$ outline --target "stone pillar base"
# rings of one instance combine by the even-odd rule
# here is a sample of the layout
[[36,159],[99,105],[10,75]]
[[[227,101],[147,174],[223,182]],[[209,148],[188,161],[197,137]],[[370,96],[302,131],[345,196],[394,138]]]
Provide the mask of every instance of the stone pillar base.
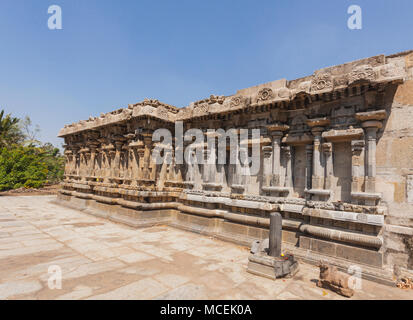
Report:
[[279,257],[275,257],[269,256],[269,239],[266,239],[262,241],[253,241],[251,248],[251,253],[248,259],[248,266],[247,271],[250,273],[271,279],[275,280],[278,278],[289,278],[294,276],[299,270],[299,265],[292,254],[286,254]]
[[299,270],[299,264],[295,259],[293,255],[288,254],[283,257],[273,257],[269,256],[264,253],[259,253],[255,254],[251,254],[249,257],[247,272],[260,276],[275,280],[279,278],[290,278],[294,276]]

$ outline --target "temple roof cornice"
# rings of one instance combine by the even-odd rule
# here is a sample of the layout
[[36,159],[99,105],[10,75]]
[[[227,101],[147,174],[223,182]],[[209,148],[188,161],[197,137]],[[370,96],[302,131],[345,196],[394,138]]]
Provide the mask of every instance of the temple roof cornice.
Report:
[[65,126],[59,133],[59,137],[63,137],[77,133],[93,130],[110,125],[127,122],[132,119],[144,117],[153,118],[172,123],[176,121],[190,121],[197,118],[209,117],[213,115],[221,115],[247,109],[253,112],[258,112],[264,108],[276,105],[283,108],[289,103],[296,101],[293,108],[302,108],[321,97],[322,101],[328,101],[334,97],[335,92],[343,92],[354,87],[368,85],[372,87],[385,85],[389,83],[400,83],[404,81],[407,75],[405,57],[411,52],[406,52],[395,55],[387,56],[381,55],[315,71],[312,75],[298,79],[289,81],[283,79],[240,90],[233,96],[218,96],[212,95],[208,98],[195,102],[184,108],[179,108],[161,102],[155,99],[147,99],[135,104],[130,104],[127,108],[121,109],[82,121]]

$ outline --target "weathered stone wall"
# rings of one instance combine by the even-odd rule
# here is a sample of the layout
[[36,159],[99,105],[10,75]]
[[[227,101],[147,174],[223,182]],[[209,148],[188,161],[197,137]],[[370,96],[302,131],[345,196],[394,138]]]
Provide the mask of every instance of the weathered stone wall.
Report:
[[[377,145],[377,190],[383,194],[383,202],[388,208],[388,214],[385,220],[384,244],[385,248],[385,261],[387,265],[399,267],[396,272],[403,272],[403,268],[413,270],[413,204],[412,193],[413,161],[413,54],[411,53],[403,57],[406,63],[407,73],[406,81],[395,89],[394,99],[391,99],[392,93],[388,93],[388,98],[385,102],[386,108],[389,112],[389,117],[386,122],[384,132]],[[396,56],[395,61],[400,59]]]
[[[412,246],[413,227],[413,53],[408,52],[386,57],[382,55],[316,71],[312,76],[291,81],[281,80],[238,91],[233,97],[213,96],[179,109],[152,99],[63,128],[59,135],[65,139],[66,166],[61,198],[90,212],[135,226],[163,223],[249,245],[254,240],[268,236],[269,212],[278,211],[283,215],[283,239],[285,246],[301,258],[315,261],[326,255],[343,267],[355,263],[363,266],[363,272],[372,277],[392,278],[393,273],[410,272],[413,268]],[[191,142],[181,145],[174,125],[183,122],[183,129],[203,129],[205,141],[199,145],[204,159],[217,154],[205,148],[208,129],[260,129],[260,169],[258,174],[243,176],[241,164],[174,163],[157,165],[152,157],[157,142],[151,140],[156,129],[165,128],[173,131],[175,139],[173,145],[165,145],[166,150],[185,149]]]

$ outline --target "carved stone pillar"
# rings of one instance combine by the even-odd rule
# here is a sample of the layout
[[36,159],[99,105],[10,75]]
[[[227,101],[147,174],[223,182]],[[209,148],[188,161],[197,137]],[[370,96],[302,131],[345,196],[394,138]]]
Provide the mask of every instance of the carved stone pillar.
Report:
[[111,154],[112,155],[114,152],[113,148],[114,149],[113,145],[109,145],[105,146],[103,154],[103,158],[104,178],[104,183],[109,183],[109,179],[111,178],[112,170],[112,163],[113,163]]
[[182,152],[182,154],[184,153],[185,149],[181,150],[183,147],[183,145],[178,144],[175,137],[174,139],[174,143],[173,143],[175,151],[174,152],[173,162],[174,164],[175,176],[176,182],[179,182],[181,186],[184,181],[185,164],[183,163],[178,164],[176,159],[176,154],[178,154]]
[[[232,147],[231,145],[230,154],[231,152],[230,158],[230,162],[229,166],[230,168],[231,184],[231,188],[233,192],[240,193],[242,194],[245,190],[244,176],[241,163],[240,156],[239,134],[239,130],[237,130],[237,143],[235,143]],[[233,162],[232,164],[231,162],[231,158]]]
[[327,190],[331,190],[332,185],[333,173],[333,160],[332,156],[333,148],[333,144],[331,143],[323,143],[323,150],[325,158],[325,174],[324,189]]
[[376,163],[376,146],[377,132],[380,126],[381,128],[381,123],[376,121],[368,121],[362,124],[365,129],[365,131],[367,150],[367,155],[366,160],[367,158],[366,169],[366,192],[375,192]]
[[280,186],[281,161],[281,140],[284,134],[284,132],[288,130],[290,126],[284,125],[274,125],[267,127],[269,133],[272,139],[272,186]]
[[142,135],[143,137],[144,145],[144,149],[143,170],[143,177],[142,175],[143,180],[150,180],[151,178],[151,168],[152,170],[151,161],[152,141],[152,134],[150,133],[143,133]]
[[96,153],[97,145],[91,144],[90,147],[90,156],[89,171],[88,173],[89,177],[95,177],[96,175],[95,171],[96,159]]
[[76,180],[80,173],[79,169],[80,163],[80,150],[81,149],[77,148],[73,150],[74,152],[73,171],[73,175],[76,175]]
[[324,189],[325,181],[324,183],[325,172],[325,168],[323,168],[323,153],[321,152],[322,134],[324,128],[330,124],[330,120],[326,118],[319,118],[307,120],[307,125],[311,127],[311,131],[314,137],[313,148],[313,157],[312,180],[312,188],[306,192],[311,194],[314,200],[321,200],[326,198],[324,197],[329,197],[331,192]]
[[144,162],[145,154],[145,149],[143,145],[137,148],[138,164],[138,175],[137,177],[138,181],[143,179],[145,174],[145,160]]
[[351,189],[352,193],[359,193],[363,191],[362,187],[363,187],[365,172],[364,153],[365,144],[364,140],[354,140],[351,142],[352,152],[352,185]]
[[91,164],[90,159],[91,161],[91,155],[90,148],[85,148],[83,154],[83,166],[81,176],[82,176],[81,180],[84,181],[88,180],[87,179],[90,175],[90,170]]
[[80,172],[79,173],[80,159],[80,153],[77,151],[74,155],[74,174],[76,177],[77,178],[79,176]]
[[288,188],[292,188],[293,186],[292,166],[292,161],[291,146],[283,146],[282,149],[284,153],[284,156],[286,167],[285,183],[284,186]]
[[209,177],[207,181],[210,183],[216,183],[217,175],[217,169],[216,165],[217,159],[217,155],[216,144],[214,143],[209,147],[211,148],[210,150],[208,166],[209,168],[208,173]]
[[316,127],[312,129],[312,132],[314,136],[313,155],[313,168],[312,185],[313,189],[323,189],[324,177],[324,173],[323,171],[321,157],[322,155],[320,151],[321,143],[321,135],[323,130],[324,129],[320,127]]
[[375,205],[377,201],[381,198],[381,194],[375,193],[376,189],[375,185],[376,181],[376,155],[377,133],[380,128],[382,128],[382,122],[387,116],[387,112],[384,110],[376,110],[367,112],[357,113],[356,117],[361,123],[362,128],[364,128],[365,136],[365,143],[366,147],[365,154],[365,194],[355,196],[365,200],[365,205]]
[[313,156],[313,146],[311,145],[307,145],[306,148],[306,188],[307,190],[311,190],[312,186],[312,176]]
[[[109,158],[109,164],[108,176],[109,180],[111,180],[114,178],[115,170],[115,166],[116,150],[114,146],[112,149],[110,149],[107,155]],[[109,181],[111,182],[113,181]]]
[[131,172],[130,178],[131,180],[131,185],[135,186],[137,185],[137,181],[139,178],[139,159],[137,147],[133,146],[130,149],[130,153],[129,164]]
[[272,175],[272,157],[271,159],[272,151],[272,147],[270,146],[264,146],[262,147],[263,155],[263,180],[262,182],[263,186],[269,187],[271,185]]
[[273,186],[280,186],[281,161],[281,139],[283,135],[283,133],[279,131],[274,131],[272,134],[272,152],[273,150],[272,158],[273,162],[272,167],[272,182]]
[[112,170],[112,177],[114,178],[118,178],[120,177],[121,161],[121,156],[123,144],[123,140],[119,139],[118,138],[115,142],[115,151],[114,164]]
[[64,155],[65,159],[64,174],[66,179],[68,178],[65,176],[69,175],[70,165],[72,156],[69,154],[69,150],[65,150]]
[[164,160],[161,166],[160,165],[159,176],[155,177],[157,186],[160,187],[167,186],[175,182],[175,175],[174,167],[175,165],[173,159],[174,159],[173,154],[173,148],[171,144],[167,144],[169,145],[164,146]]
[[217,143],[216,145],[217,134],[214,132],[206,132],[207,140],[204,151],[204,171],[205,169],[204,175],[203,188],[205,189],[220,190],[223,186],[221,174],[218,170],[217,161]]
[[184,178],[184,184],[185,188],[190,189],[192,189],[195,185],[195,166],[197,166],[196,151],[194,148],[187,149],[190,144],[191,146],[192,141],[184,141],[183,144],[184,165],[181,165],[186,167]]
[[238,178],[238,184],[242,186],[244,186],[244,191],[245,189],[245,185],[247,180],[247,176],[249,176],[250,172],[250,167],[248,161],[248,147],[244,145],[245,146],[240,146],[239,151],[239,162],[236,168],[237,169],[236,174]]
[[68,150],[68,148],[65,152],[66,163],[65,166],[65,174],[69,176],[74,174],[75,162],[75,158],[74,153],[72,150]]
[[210,167],[208,161],[209,163],[209,161],[211,150],[210,150],[205,146],[206,147],[202,150],[203,158],[203,167],[202,165],[203,182],[205,183],[209,182],[209,171]]
[[80,176],[80,180],[85,181],[86,179],[85,174],[86,160],[85,151],[86,150],[82,149],[79,151],[78,174]]

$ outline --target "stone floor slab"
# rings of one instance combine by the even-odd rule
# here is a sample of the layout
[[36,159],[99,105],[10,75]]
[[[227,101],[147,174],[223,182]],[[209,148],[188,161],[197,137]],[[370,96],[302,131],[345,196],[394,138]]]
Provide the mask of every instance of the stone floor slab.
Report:
[[[269,280],[247,273],[248,249],[212,238],[164,226],[136,229],[50,203],[54,196],[29,196],[25,197],[0,197],[0,240],[0,299],[220,299],[320,299],[325,300],[346,299],[334,293],[317,287],[318,268],[302,263],[298,274],[292,279]],[[413,290],[407,291],[381,285],[364,280],[361,289],[357,291],[352,299],[413,299]],[[49,266],[60,266],[62,277],[62,289],[49,289]]]

